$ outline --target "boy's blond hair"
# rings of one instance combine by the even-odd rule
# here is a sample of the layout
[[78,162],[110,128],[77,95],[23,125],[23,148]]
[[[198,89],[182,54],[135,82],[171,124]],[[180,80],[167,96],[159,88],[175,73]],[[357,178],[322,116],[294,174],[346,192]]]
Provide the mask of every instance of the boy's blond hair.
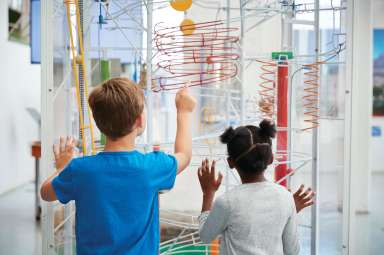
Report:
[[110,139],[115,140],[132,132],[136,120],[142,113],[144,109],[144,97],[142,89],[132,81],[126,78],[113,78],[106,81],[93,90],[89,97],[89,102],[97,127]]

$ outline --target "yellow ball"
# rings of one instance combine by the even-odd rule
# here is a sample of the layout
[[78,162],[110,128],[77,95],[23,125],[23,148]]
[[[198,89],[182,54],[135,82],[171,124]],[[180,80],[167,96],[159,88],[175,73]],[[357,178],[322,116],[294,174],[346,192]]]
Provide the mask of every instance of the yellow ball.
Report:
[[180,27],[180,29],[184,35],[189,35],[193,34],[196,28],[194,23],[193,20],[189,19],[185,19],[181,22]]
[[185,19],[181,22],[180,27],[180,29],[184,35],[192,35],[194,32],[196,28],[195,29],[195,25],[194,22],[190,19]]
[[185,11],[190,8],[192,4],[192,0],[171,0],[170,3],[170,4],[172,7],[174,9],[178,11]]

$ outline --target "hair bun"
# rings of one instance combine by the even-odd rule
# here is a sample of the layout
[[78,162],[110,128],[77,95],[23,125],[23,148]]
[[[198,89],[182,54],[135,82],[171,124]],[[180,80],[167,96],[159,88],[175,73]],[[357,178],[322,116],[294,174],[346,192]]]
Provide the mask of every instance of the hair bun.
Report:
[[277,132],[276,127],[276,126],[273,122],[266,119],[265,119],[261,121],[259,125],[261,134],[267,137],[274,138],[275,138]]
[[232,128],[234,127],[230,127],[226,129],[224,133],[220,136],[220,141],[225,144],[227,144],[235,137],[236,133],[234,129]]

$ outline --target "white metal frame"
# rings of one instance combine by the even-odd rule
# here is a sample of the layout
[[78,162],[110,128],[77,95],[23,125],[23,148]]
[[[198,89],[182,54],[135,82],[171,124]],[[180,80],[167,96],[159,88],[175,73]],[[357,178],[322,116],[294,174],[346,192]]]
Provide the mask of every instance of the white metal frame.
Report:
[[154,107],[153,103],[152,80],[152,42],[153,12],[153,0],[147,0],[145,7],[146,7],[147,19],[146,33],[147,37],[147,41],[146,50],[147,50],[146,63],[147,67],[146,78],[147,109],[147,126],[146,130],[147,134],[147,150],[150,150],[153,143],[153,117],[152,119],[153,113],[153,107]]
[[[41,164],[42,179],[47,178],[53,169],[52,157],[53,157],[51,148],[54,141],[53,136],[53,105],[54,99],[53,76],[53,7],[53,0],[41,0],[41,48],[43,49],[41,52],[41,77],[42,83],[41,106],[41,145],[42,149]],[[43,254],[49,255],[54,254],[54,235],[51,227],[53,224],[53,204],[42,201],[42,220],[43,244],[42,248]]]
[[[351,165],[351,130],[349,125],[345,125],[344,158],[344,166],[343,187],[344,185],[343,194],[343,203],[342,207],[343,213],[343,223],[342,225],[343,229],[342,244],[343,254],[348,255],[350,248],[350,235],[351,209],[350,205],[351,183],[351,171],[350,173]],[[352,65],[351,61],[353,61],[353,17],[354,7],[353,0],[348,0],[347,3],[348,4],[346,21],[347,25],[347,48],[346,55],[347,63],[345,72],[346,88],[345,86],[346,91],[345,102],[345,124],[350,123],[352,118],[351,113],[352,106],[351,93],[351,85],[353,72]]]
[[[312,129],[312,187],[316,194],[316,200],[320,202],[319,182],[320,178],[319,173],[319,145],[318,141],[319,137],[319,127]],[[311,254],[314,255],[318,254],[319,248],[319,206],[317,202],[312,206],[311,211]],[[315,0],[315,15],[314,19],[315,39],[315,62],[319,61],[320,44],[321,40],[320,35],[320,0]],[[320,97],[317,102],[317,108],[320,109]],[[321,73],[321,65],[320,67],[319,73]]]
[[347,0],[347,11],[346,24],[347,42],[345,80],[346,78],[345,99],[345,140],[344,169],[343,220],[343,254],[348,255],[359,255],[364,253],[369,254],[369,244],[364,242],[370,241],[367,237],[367,233],[363,232],[364,226],[359,231],[358,221],[358,217],[369,212],[368,204],[362,203],[361,193],[366,194],[365,200],[369,200],[369,184],[360,185],[366,181],[362,179],[370,176],[371,167],[370,162],[370,119],[372,115],[372,96],[373,82],[369,82],[372,77],[372,40],[372,0]]

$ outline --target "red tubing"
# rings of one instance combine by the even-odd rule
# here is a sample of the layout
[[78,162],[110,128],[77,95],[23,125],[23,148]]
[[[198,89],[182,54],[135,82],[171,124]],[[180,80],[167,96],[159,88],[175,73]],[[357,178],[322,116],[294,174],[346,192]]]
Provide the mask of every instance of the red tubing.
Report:
[[[277,132],[277,152],[283,152],[278,161],[287,162],[287,157],[288,145],[288,134],[287,130],[288,122],[288,63],[280,63],[278,67],[278,79],[277,102],[277,126],[284,129]],[[279,164],[275,169],[275,180],[277,181],[285,177],[288,173],[287,164]],[[280,184],[286,187],[287,185],[287,180],[283,180]]]

